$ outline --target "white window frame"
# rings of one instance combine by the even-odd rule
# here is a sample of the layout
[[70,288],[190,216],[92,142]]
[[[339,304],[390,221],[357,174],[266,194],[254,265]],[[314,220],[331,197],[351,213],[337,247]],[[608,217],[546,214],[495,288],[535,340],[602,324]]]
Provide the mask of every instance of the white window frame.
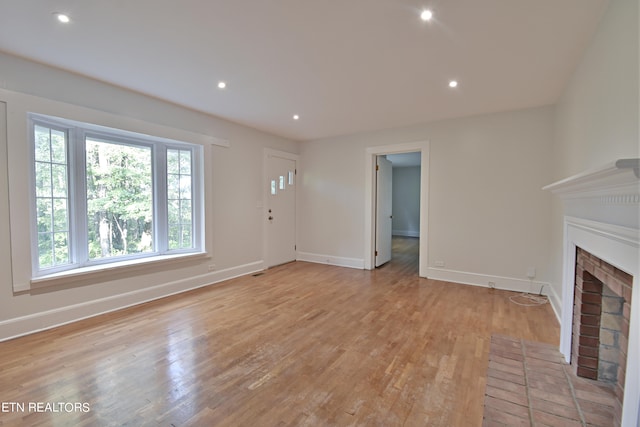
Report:
[[[31,255],[32,277],[37,278],[99,266],[107,269],[112,263],[114,267],[133,262],[153,262],[174,255],[198,254],[204,252],[204,182],[203,149],[201,145],[146,135],[138,133],[28,112],[30,167],[30,197]],[[153,203],[153,251],[142,253],[90,260],[87,246],[88,236],[86,186],[86,160],[85,143],[87,137],[119,144],[151,148]],[[35,182],[35,139],[34,130],[36,125],[67,132],[68,193],[69,207],[69,263],[51,267],[39,268],[38,236]],[[167,149],[189,150],[191,154],[192,216],[192,232],[193,248],[168,249],[167,171],[166,155]]]

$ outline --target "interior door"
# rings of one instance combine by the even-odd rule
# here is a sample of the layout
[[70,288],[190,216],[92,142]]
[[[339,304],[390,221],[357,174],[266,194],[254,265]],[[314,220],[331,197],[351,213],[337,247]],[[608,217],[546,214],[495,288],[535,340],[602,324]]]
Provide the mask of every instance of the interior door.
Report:
[[378,267],[391,260],[392,252],[392,163],[383,156],[377,156],[376,161],[376,249],[375,266]]
[[267,266],[270,267],[296,260],[296,243],[295,239],[296,219],[296,200],[295,196],[296,186],[296,160],[272,155],[267,156],[267,182],[268,186],[267,211]]

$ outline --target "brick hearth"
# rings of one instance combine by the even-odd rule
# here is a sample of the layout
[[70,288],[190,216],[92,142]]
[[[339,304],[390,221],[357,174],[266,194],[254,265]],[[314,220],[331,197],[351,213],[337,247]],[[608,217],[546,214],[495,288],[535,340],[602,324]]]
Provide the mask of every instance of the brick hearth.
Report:
[[492,335],[488,367],[483,426],[556,426],[560,427],[583,426],[614,426],[615,396],[612,386],[576,376],[571,367],[564,362],[562,356],[555,346],[547,344],[526,341],[506,336]]

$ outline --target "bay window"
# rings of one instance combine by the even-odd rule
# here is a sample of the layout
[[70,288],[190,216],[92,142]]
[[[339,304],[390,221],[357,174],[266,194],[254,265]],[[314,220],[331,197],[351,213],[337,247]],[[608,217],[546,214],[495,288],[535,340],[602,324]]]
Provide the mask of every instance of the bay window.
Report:
[[46,116],[30,114],[30,124],[32,147],[32,225],[33,277],[62,271],[141,258],[202,251],[201,209],[203,205],[202,178],[202,146]]

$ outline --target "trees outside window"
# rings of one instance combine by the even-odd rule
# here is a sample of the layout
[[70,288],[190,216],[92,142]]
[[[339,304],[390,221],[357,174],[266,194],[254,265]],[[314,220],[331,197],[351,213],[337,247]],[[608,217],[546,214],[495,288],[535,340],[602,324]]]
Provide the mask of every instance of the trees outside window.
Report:
[[86,143],[86,189],[89,260],[153,251],[153,191],[151,149],[147,147],[135,147],[87,138]]
[[198,206],[202,206],[200,164],[202,148],[198,145],[152,138],[128,132],[94,126],[64,120],[32,115],[33,179],[34,231],[33,246],[37,265],[35,275],[100,263],[179,252],[201,252],[201,229]]
[[36,222],[38,261],[42,269],[70,263],[69,242],[69,203],[68,180],[67,145],[67,134],[65,130],[35,125],[34,130],[34,153]]

